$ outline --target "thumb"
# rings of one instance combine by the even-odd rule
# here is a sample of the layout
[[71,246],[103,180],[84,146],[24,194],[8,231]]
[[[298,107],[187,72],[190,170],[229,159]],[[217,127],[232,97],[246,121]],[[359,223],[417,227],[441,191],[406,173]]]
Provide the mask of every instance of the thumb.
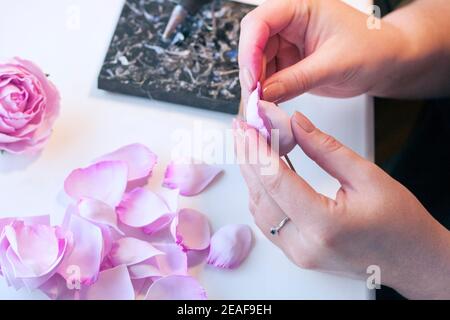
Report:
[[333,76],[335,67],[326,62],[330,60],[329,54],[323,50],[318,50],[318,51],[289,67],[281,70],[274,74],[263,83],[263,96],[264,100],[272,102],[279,103],[286,101],[322,85]]
[[318,129],[301,113],[296,112],[291,119],[291,126],[296,141],[308,157],[317,163],[324,170],[339,181],[342,186],[352,187],[365,176],[362,171],[367,167],[368,161],[363,158],[328,134],[324,133]]

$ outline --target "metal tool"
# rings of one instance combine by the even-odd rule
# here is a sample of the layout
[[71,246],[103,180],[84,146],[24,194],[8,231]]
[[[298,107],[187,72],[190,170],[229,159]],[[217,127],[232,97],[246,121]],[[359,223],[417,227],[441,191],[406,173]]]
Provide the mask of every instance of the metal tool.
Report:
[[172,12],[168,23],[166,27],[162,37],[163,41],[168,41],[175,30],[186,18],[189,15],[193,16],[205,5],[213,1],[214,0],[181,0],[179,4],[175,6]]

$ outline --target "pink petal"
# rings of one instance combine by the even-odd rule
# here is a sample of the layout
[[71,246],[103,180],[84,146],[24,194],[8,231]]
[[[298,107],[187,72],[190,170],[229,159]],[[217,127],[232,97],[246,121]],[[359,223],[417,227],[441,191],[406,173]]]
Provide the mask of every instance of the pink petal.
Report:
[[102,264],[104,263],[106,259],[105,259],[109,254],[113,247],[113,245],[117,237],[114,236],[110,228],[104,225],[98,225],[101,230],[103,240],[102,257]]
[[277,106],[276,104],[260,100],[261,92],[261,87],[258,82],[257,88],[250,95],[246,109],[246,120],[248,124],[258,130],[261,135],[266,138],[268,143],[274,143],[272,140],[272,129],[279,129],[278,145],[279,149],[279,154],[283,156],[290,152],[295,147],[296,142],[292,132],[289,115],[282,109]]
[[191,209],[181,209],[172,222],[171,227],[171,233],[176,243],[182,247],[185,251],[190,250],[202,250],[207,248],[210,243],[210,229],[207,217],[195,210]]
[[153,282],[152,278],[144,278],[140,279],[132,279],[132,283],[134,288],[136,300],[144,300],[147,292],[150,286]]
[[67,282],[60,274],[55,274],[47,281],[39,287],[39,290],[49,297],[51,300],[55,300],[63,298],[73,298],[74,290],[69,290]]
[[59,227],[51,227],[47,225],[35,224],[37,225],[25,225],[23,221],[16,221],[9,225],[5,226],[0,248],[1,254],[0,264],[2,265],[2,271],[10,284],[17,288],[24,286],[31,290],[40,286],[53,276],[64,255],[67,245],[67,241]]
[[164,229],[170,225],[176,215],[174,214],[165,214],[152,223],[144,227],[143,228],[144,233],[151,235]]
[[77,201],[87,198],[99,200],[114,208],[119,204],[126,188],[128,171],[127,166],[124,162],[118,161],[104,161],[92,165],[86,168],[78,169],[74,170],[67,178],[64,185],[66,193]]
[[158,195],[147,189],[142,188],[138,188],[126,194],[117,209],[120,221],[129,226],[136,227],[144,227],[154,222],[170,211],[163,199],[161,199]]
[[212,236],[209,255],[207,259],[207,263],[220,268],[231,268],[229,269],[237,268],[246,258],[248,256],[252,246],[252,234],[251,229],[246,225],[234,224],[225,226],[220,229]]
[[163,183],[163,186],[172,189],[179,189],[182,196],[193,196],[198,194],[206,188],[222,170],[213,166],[203,163],[197,163],[191,159],[180,162],[172,162],[167,166]]
[[261,114],[259,105],[261,93],[261,86],[258,81],[257,88],[250,94],[247,105],[245,110],[246,114],[246,120],[248,124],[258,130],[263,137],[270,140],[270,132],[271,128],[269,124],[263,114]]
[[154,264],[147,263],[142,263],[136,264],[128,267],[131,279],[141,279],[153,277],[162,277],[163,275],[156,265],[152,265]]
[[156,260],[161,274],[166,276],[171,275],[187,275],[188,269],[187,256],[185,252],[179,246],[175,244],[155,244],[155,247],[165,253],[164,255],[160,255],[156,257]]
[[[291,128],[291,119],[289,115],[281,108],[276,105],[276,104],[264,101],[260,101],[259,104],[260,113],[265,117],[270,124],[271,128],[278,130],[279,152],[280,155],[283,156],[289,153],[297,144]],[[274,147],[274,142],[271,136],[270,142]]]
[[178,212],[178,207],[180,191],[179,189],[175,189],[159,188],[162,190],[158,190],[158,192],[159,196],[163,199],[169,209],[169,212],[174,213]]
[[164,253],[160,251],[155,248],[148,242],[134,238],[126,237],[127,238],[122,238],[116,241],[110,253],[110,258],[111,262],[115,265],[123,264],[127,265],[131,265],[136,264],[153,257]]
[[127,267],[124,265],[119,265],[117,267],[100,272],[98,279],[93,285],[83,288],[81,294],[82,299],[89,300],[135,300],[135,295],[134,290]]
[[115,230],[120,234],[123,235],[123,232],[119,228],[117,224],[117,215],[115,211],[112,207],[105,203],[101,201],[93,199],[82,199],[78,204],[78,211],[81,216],[86,219],[97,224],[104,225],[111,227]]
[[85,219],[75,214],[71,214],[69,219],[68,231],[70,231],[72,235],[72,243],[71,250],[66,255],[58,269],[58,273],[66,279],[73,277],[72,273],[70,271],[75,267],[79,269],[80,283],[85,284],[90,284],[96,281],[99,271],[102,258],[103,240],[101,229],[99,227]]
[[203,300],[207,299],[205,289],[199,284],[197,280],[193,278],[188,276],[183,276],[175,275],[161,278],[155,281],[150,287],[148,291],[145,299],[148,300]]
[[8,286],[13,286],[17,291],[24,286],[23,281],[20,279],[15,277],[12,265],[7,256],[7,252],[9,251],[10,247],[10,243],[4,232],[1,234],[0,241],[0,265],[2,270],[2,275],[5,279]]
[[130,181],[137,180],[148,177],[151,173],[157,162],[157,156],[145,146],[141,144],[135,144],[127,145],[111,153],[105,155],[99,158],[96,162],[101,161],[121,161],[125,162],[128,166],[128,180]]

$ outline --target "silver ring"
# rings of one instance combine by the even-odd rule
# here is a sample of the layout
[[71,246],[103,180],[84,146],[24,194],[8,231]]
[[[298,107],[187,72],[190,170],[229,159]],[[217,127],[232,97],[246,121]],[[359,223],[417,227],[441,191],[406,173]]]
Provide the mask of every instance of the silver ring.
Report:
[[284,226],[290,219],[289,217],[285,217],[276,227],[272,227],[270,230],[270,233],[273,235],[277,235]]

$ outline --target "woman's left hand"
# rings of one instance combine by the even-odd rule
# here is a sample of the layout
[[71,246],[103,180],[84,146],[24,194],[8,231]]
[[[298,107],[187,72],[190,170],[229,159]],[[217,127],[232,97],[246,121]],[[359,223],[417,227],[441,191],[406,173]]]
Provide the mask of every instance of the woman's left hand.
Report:
[[[237,157],[250,194],[250,208],[258,228],[297,265],[303,268],[334,272],[360,278],[367,277],[367,268],[372,265],[380,266],[382,283],[394,288],[408,298],[450,298],[450,232],[437,222],[407,189],[389,176],[374,164],[366,160],[333,138],[317,129],[305,116],[297,112],[293,117],[291,123],[296,142],[311,159],[340,182],[341,186],[334,200],[316,192],[305,180],[288,168],[275,151],[271,151],[264,138],[242,121],[235,121],[235,144]],[[270,233],[271,228],[278,225],[286,216],[291,219],[275,236]]]

